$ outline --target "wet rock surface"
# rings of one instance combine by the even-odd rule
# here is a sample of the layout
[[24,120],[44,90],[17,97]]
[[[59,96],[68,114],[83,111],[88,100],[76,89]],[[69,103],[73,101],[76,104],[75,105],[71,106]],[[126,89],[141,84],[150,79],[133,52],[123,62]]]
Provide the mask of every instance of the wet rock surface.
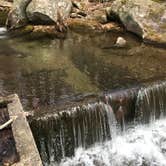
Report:
[[132,32],[143,38],[144,41],[153,43],[166,44],[166,3],[162,1],[164,3],[160,3],[160,1],[156,1],[148,0],[147,1],[141,0],[126,0],[128,1],[122,0],[117,0],[115,1],[114,1],[111,7],[112,8],[108,8],[108,14],[110,17],[115,16],[119,17],[120,21],[123,23],[127,30]]
[[[19,159],[19,157],[16,150],[15,143],[12,131],[11,126],[7,126],[9,127],[4,128],[6,129],[0,130],[0,165],[4,165],[6,164],[10,165],[18,161]],[[0,108],[0,126],[4,124],[5,122],[9,120],[9,116],[7,112],[7,109],[5,108]],[[2,105],[2,103],[0,103],[1,107]]]

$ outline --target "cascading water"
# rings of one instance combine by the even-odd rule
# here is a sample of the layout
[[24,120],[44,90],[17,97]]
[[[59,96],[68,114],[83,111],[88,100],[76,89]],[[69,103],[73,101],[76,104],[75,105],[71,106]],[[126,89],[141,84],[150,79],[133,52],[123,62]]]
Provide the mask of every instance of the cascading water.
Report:
[[0,39],[7,37],[6,36],[6,32],[7,32],[6,28],[2,27],[0,27]]
[[[166,166],[166,128],[164,116],[166,111],[166,83],[162,82],[141,89],[135,88],[128,90],[108,94],[101,99],[102,102],[87,105],[87,106],[78,107],[68,111],[63,111],[55,114],[32,120],[31,125],[44,165],[76,166],[129,166],[127,165],[136,166]],[[127,129],[125,129],[125,124],[127,125]],[[123,129],[124,132],[119,132]],[[122,129],[118,124],[120,124]]]
[[36,139],[37,144],[42,158],[45,165],[49,165],[53,164],[54,165],[56,161],[60,161],[63,157],[69,157],[73,156],[76,148],[80,147],[87,148],[91,145],[96,142],[103,142],[107,140],[111,139],[111,137],[115,136],[116,126],[116,122],[114,114],[112,109],[110,105],[99,102],[101,103],[90,104],[86,106],[78,107],[73,108],[72,110],[59,112],[59,113],[34,120],[31,122],[32,130]]
[[136,105],[136,118],[135,116],[136,121],[143,123],[152,123],[157,119],[159,119],[165,116],[166,112],[166,82],[162,82],[146,87],[148,88],[142,88],[139,90]]
[[60,166],[166,166],[166,125],[165,120],[160,120],[149,126],[139,126],[129,130],[123,135],[118,135],[115,139],[111,141],[107,141],[102,144],[98,144],[88,149],[78,148],[73,158],[67,158],[63,160],[60,164]]

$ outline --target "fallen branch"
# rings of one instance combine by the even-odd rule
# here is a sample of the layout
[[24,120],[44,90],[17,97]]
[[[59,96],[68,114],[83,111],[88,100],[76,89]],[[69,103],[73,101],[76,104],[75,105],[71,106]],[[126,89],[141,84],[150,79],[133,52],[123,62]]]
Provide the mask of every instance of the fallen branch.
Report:
[[5,123],[4,124],[0,126],[0,130],[2,130],[12,123],[15,119],[16,121],[17,116],[15,116],[13,117]]

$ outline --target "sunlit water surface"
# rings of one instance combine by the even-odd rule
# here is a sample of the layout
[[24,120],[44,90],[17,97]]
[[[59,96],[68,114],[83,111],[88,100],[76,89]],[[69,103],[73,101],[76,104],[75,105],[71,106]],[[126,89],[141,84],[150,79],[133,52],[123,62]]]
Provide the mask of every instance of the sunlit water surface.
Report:
[[[0,31],[0,93],[3,94],[17,93],[20,97],[25,110],[33,109],[35,103],[37,100],[39,108],[46,110],[55,108],[55,106],[76,102],[82,102],[86,96],[97,94],[106,91],[129,87],[140,84],[143,82],[159,79],[165,79],[166,71],[166,50],[145,45],[139,41],[136,37],[129,34],[122,33],[120,34],[113,33],[95,34],[86,34],[82,35],[74,33],[69,33],[66,40],[52,39],[29,39],[28,35],[21,38],[7,38],[6,29],[1,26]],[[113,46],[118,36],[123,36],[127,41],[127,47],[119,49],[118,48],[102,49],[109,46]]]

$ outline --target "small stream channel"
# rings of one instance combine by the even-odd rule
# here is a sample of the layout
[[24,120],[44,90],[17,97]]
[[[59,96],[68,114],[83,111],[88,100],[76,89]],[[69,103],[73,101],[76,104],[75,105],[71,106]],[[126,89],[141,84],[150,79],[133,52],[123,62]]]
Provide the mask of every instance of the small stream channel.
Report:
[[[75,33],[69,33],[67,39],[63,40],[55,39],[30,39],[27,35],[22,38],[11,38],[7,36],[4,28],[0,28],[0,91],[1,95],[6,95],[12,93],[17,93],[22,101],[25,110],[35,112],[35,116],[30,119],[30,124],[44,165],[52,166],[56,165],[65,166],[147,166],[166,166],[165,146],[166,134],[165,118],[166,110],[166,85],[165,81],[166,71],[166,50],[163,48],[157,48],[143,44],[134,35],[124,33],[86,34],[82,35]],[[118,36],[123,36],[127,41],[127,47],[118,49],[116,48],[104,49],[105,47],[112,46],[115,42]],[[157,82],[153,84],[150,82]]]

